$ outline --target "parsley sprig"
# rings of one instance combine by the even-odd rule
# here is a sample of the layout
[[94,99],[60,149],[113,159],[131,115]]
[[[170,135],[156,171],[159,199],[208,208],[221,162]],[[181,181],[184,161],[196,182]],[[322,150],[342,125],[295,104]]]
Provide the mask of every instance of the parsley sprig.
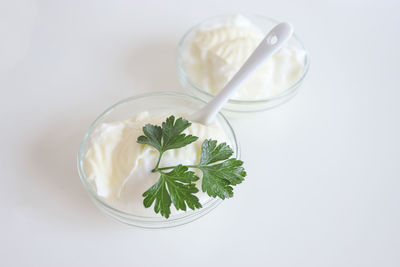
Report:
[[202,207],[195,193],[200,192],[195,183],[200,179],[190,168],[198,169],[203,173],[201,187],[202,191],[207,193],[210,197],[218,197],[222,199],[233,197],[233,190],[232,186],[239,184],[245,179],[246,173],[242,166],[243,162],[234,158],[230,158],[233,154],[232,149],[225,143],[217,144],[217,140],[206,139],[202,144],[200,162],[194,165],[181,165],[160,168],[159,166],[163,153],[171,149],[179,149],[196,141],[199,137],[184,134],[183,131],[190,127],[191,123],[183,118],[179,118],[175,120],[175,116],[171,116],[160,126],[148,124],[143,127],[143,131],[144,135],[138,137],[137,142],[141,144],[150,145],[160,152],[155,168],[151,171],[160,173],[160,177],[158,181],[145,192],[143,194],[144,199],[143,203],[146,208],[150,207],[154,204],[154,211],[167,218],[169,217],[171,212],[170,207],[173,204],[177,210],[182,210],[186,211],[188,207],[193,210]]

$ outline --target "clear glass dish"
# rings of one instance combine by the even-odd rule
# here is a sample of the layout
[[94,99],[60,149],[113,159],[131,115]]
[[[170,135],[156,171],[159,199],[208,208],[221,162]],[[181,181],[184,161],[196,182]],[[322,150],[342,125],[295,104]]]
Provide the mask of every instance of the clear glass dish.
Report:
[[[95,186],[87,178],[85,171],[85,166],[84,159],[93,130],[100,124],[104,122],[110,122],[129,119],[138,113],[145,110],[156,113],[174,112],[191,113],[204,106],[205,102],[195,97],[184,94],[173,92],[159,92],[140,95],[125,99],[113,105],[104,111],[91,125],[82,140],[78,154],[78,170],[82,184],[95,204],[101,211],[123,223],[144,228],[165,228],[172,227],[188,223],[201,217],[209,212],[223,201],[218,198],[212,198],[204,203],[202,208],[192,211],[190,209],[182,214],[172,215],[167,219],[160,217],[145,217],[132,214],[119,210],[111,206],[101,197],[97,195]],[[216,117],[216,121],[226,134],[234,152],[233,157],[240,159],[240,150],[237,139],[231,125],[220,112]]]
[[[306,54],[304,62],[304,67],[297,81],[291,86],[278,94],[268,98],[256,100],[238,100],[232,99],[227,102],[223,109],[224,113],[228,115],[234,115],[240,113],[256,112],[271,109],[291,99],[295,94],[302,83],[308,71],[310,62],[308,54],[303,44],[297,35],[293,34],[292,38],[288,42],[288,44],[297,48],[304,50]],[[188,30],[181,39],[178,46],[177,57],[177,62],[178,74],[180,82],[191,94],[207,102],[209,102],[214,96],[213,94],[195,85],[185,70],[183,59],[183,55],[185,50],[192,39],[198,28],[205,24],[209,25],[220,21],[232,15],[223,15],[209,18]],[[275,26],[279,23],[278,21],[258,15],[252,15],[242,14],[248,19],[264,33],[266,34]]]

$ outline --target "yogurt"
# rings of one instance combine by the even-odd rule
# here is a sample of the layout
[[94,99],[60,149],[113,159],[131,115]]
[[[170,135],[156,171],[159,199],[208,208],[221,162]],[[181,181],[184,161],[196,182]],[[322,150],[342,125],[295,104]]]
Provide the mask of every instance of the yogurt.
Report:
[[[192,83],[201,89],[213,94],[218,93],[228,82],[241,67],[265,36],[264,32],[242,15],[235,15],[215,20],[211,23],[204,23],[199,26],[192,36],[189,36],[182,53],[182,64],[187,76]],[[238,100],[257,100],[269,98],[282,92],[294,84],[301,77],[305,64],[306,51],[290,44],[286,44],[271,57],[236,93],[232,98]]]
[[[152,186],[159,178],[160,174],[150,172],[156,165],[159,153],[156,149],[150,146],[137,143],[137,138],[143,134],[142,127],[147,124],[161,125],[170,114],[166,115],[161,114],[153,115],[148,112],[143,112],[128,120],[100,124],[93,132],[90,139],[89,147],[85,155],[85,170],[88,180],[92,182],[98,195],[111,206],[122,211],[140,216],[155,217],[162,217],[155,213],[152,207],[145,209],[142,194]],[[197,141],[179,149],[168,150],[163,155],[159,167],[175,166],[179,164],[188,165],[197,164],[200,160],[201,145],[205,139],[212,139],[229,144],[228,139],[222,129],[216,124],[207,126],[197,123],[193,123],[184,133],[200,137]],[[202,204],[211,198],[201,191],[196,194]],[[171,205],[171,215],[185,211],[178,211]],[[199,179],[197,188],[201,188],[201,179]],[[181,114],[174,117],[185,117]],[[200,173],[196,174],[201,177]]]

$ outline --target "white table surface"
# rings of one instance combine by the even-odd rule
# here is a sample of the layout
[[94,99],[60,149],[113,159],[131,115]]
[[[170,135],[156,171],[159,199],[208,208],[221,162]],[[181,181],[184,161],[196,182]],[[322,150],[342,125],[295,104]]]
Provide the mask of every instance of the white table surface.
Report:
[[[193,1],[77,1],[2,1],[0,5],[0,21],[1,155],[0,266],[320,266],[400,266],[400,71],[400,1],[388,1],[220,1],[211,0]],[[175,49],[180,37],[192,25],[209,16],[237,12],[258,13],[292,23],[311,54],[311,69],[299,93],[292,101],[280,107],[234,123],[242,145],[242,155],[248,174],[247,180],[237,189],[235,199],[226,201],[208,215],[185,226],[167,230],[144,230],[123,225],[104,215],[94,206],[80,183],[76,167],[76,155],[81,138],[91,121],[109,105],[123,98],[143,92],[168,90],[183,91],[178,82],[175,66]]]

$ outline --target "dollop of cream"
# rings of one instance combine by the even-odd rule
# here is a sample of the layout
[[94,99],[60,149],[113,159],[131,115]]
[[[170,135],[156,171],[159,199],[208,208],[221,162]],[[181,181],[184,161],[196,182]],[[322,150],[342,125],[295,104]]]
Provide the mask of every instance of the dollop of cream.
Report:
[[[95,186],[97,194],[113,207],[126,212],[141,216],[159,217],[154,212],[152,207],[147,209],[143,205],[143,199],[142,194],[159,180],[159,174],[150,172],[156,165],[159,154],[157,150],[150,146],[137,143],[137,138],[143,134],[142,128],[147,124],[161,125],[169,115],[152,115],[148,112],[143,112],[128,120],[100,124],[93,132],[90,138],[89,146],[85,156],[85,171],[88,178]],[[205,139],[215,139],[218,143],[225,142],[229,143],[224,131],[217,125],[204,125],[197,123],[193,123],[184,133],[200,137],[197,141],[182,148],[167,151],[163,154],[160,167],[174,166],[179,164],[188,165],[197,164],[200,160],[201,145]],[[206,202],[210,197],[201,191],[197,195],[202,203]],[[171,207],[171,214],[182,213]],[[175,114],[175,118],[185,116]],[[198,185],[200,190],[201,179]]]
[[[183,66],[190,81],[200,88],[213,94],[218,93],[228,82],[241,67],[265,36],[263,32],[242,15],[236,15],[221,19],[221,20],[215,23],[206,23],[201,25],[196,31],[185,47],[183,53]],[[232,98],[239,100],[255,100],[264,99],[279,94],[291,86],[299,79],[304,67],[306,52],[299,48],[286,44],[267,61],[243,86]]]

